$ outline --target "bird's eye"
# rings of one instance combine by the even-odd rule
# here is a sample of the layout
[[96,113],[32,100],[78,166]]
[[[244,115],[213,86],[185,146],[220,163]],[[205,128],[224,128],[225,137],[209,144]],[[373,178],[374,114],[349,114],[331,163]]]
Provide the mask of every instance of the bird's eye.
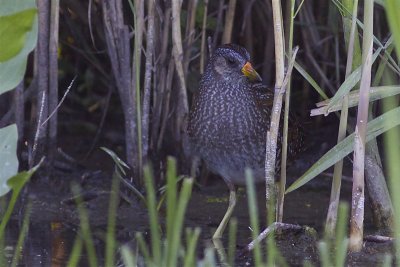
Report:
[[235,64],[235,60],[232,58],[227,58],[227,61],[230,65],[234,65]]

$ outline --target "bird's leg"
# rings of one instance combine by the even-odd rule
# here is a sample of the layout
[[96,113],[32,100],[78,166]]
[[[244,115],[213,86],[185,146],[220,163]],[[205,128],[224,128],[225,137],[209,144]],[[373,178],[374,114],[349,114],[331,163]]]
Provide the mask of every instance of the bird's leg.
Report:
[[235,207],[236,203],[236,193],[235,186],[228,180],[224,178],[224,180],[228,186],[230,191],[229,204],[228,208],[223,218],[213,236],[213,239],[217,239],[221,238],[224,231],[231,217]]

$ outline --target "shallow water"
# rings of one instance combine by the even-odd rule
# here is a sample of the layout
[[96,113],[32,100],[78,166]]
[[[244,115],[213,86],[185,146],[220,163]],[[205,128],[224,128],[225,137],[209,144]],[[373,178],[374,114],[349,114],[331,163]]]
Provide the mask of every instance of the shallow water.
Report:
[[[34,181],[29,187],[29,197],[33,205],[30,223],[30,227],[19,266],[65,266],[79,228],[79,217],[74,202],[68,189],[71,181],[80,182],[82,186],[84,202],[89,214],[97,254],[101,265],[104,255],[104,235],[106,231],[108,203],[110,183],[110,176],[105,173],[83,171],[64,175],[61,183],[58,179],[55,186],[54,182]],[[228,198],[228,190],[222,180],[216,177],[210,177],[206,183],[200,182],[201,186],[195,186],[192,195],[186,214],[185,226],[202,228],[198,257],[201,258],[204,247],[215,245],[210,239],[219,222],[226,210]],[[320,177],[307,185],[287,195],[285,201],[284,222],[309,226],[321,233],[329,199],[330,189],[330,177]],[[303,231],[286,231],[276,237],[279,250],[290,266],[302,266],[305,259],[318,266],[318,256],[317,243],[320,236],[311,235]],[[146,234],[149,229],[146,210],[141,204],[131,205],[126,202],[122,201],[118,209],[117,232],[117,239],[121,244],[128,243],[134,244],[134,238],[135,232],[140,231]],[[238,219],[237,252],[236,262],[237,266],[252,266],[252,254],[243,252],[245,247],[251,240],[251,233],[245,189],[241,188],[238,192],[238,202],[233,216]],[[384,253],[392,250],[391,244],[383,244],[367,242],[361,253],[351,254],[348,258],[348,266],[375,266],[383,261]],[[7,258],[9,261],[19,233],[19,228],[18,216],[14,216],[7,229],[6,242]],[[265,228],[264,190],[263,186],[257,186],[257,196],[261,228]],[[216,254],[222,267],[224,249],[227,245],[227,230]],[[342,198],[349,200],[351,189],[351,182],[343,182]],[[365,225],[367,234],[375,232],[370,219],[369,211],[367,211]],[[83,254],[79,266],[87,266],[86,258]],[[82,176],[86,177],[84,182],[80,180]],[[289,176],[293,180],[291,172]]]

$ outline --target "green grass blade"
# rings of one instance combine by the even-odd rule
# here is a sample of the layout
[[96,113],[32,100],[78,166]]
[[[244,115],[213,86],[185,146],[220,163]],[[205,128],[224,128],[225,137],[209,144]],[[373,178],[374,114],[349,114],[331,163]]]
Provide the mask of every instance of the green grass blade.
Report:
[[330,267],[334,265],[331,263],[330,254],[329,255],[330,248],[327,242],[323,241],[322,241],[318,243],[318,249],[320,257],[321,265],[323,267]]
[[135,267],[137,266],[136,257],[134,253],[132,252],[128,246],[124,245],[121,249],[121,254],[123,262],[124,263],[126,267]]
[[400,5],[400,1],[396,0],[386,0],[386,10],[387,18],[390,28],[395,40],[395,45],[397,53],[397,55],[400,55]]
[[115,253],[116,245],[116,239],[115,235],[117,214],[119,199],[119,191],[120,183],[119,179],[116,174],[117,170],[113,173],[112,185],[110,195],[108,215],[108,223],[106,237],[105,265],[106,266],[114,266]]
[[236,247],[237,229],[237,220],[236,218],[232,218],[230,221],[229,228],[229,234],[228,253],[228,260],[229,266],[234,266],[235,256]]
[[14,253],[11,265],[11,267],[16,267],[18,264],[21,255],[21,251],[23,250],[24,241],[28,232],[29,226],[30,216],[32,208],[32,204],[33,203],[29,202],[28,203],[25,210],[22,227],[20,231],[17,243],[15,247]]
[[79,262],[81,258],[83,245],[83,241],[78,233],[75,238],[74,244],[71,251],[70,258],[69,256],[67,267],[74,267],[78,266]]
[[[286,190],[286,194],[302,186],[314,178],[322,172],[328,168],[353,151],[354,139],[354,133],[347,137],[342,141],[335,146],[324,155],[309,169]],[[400,124],[400,107],[391,110],[376,118],[368,123],[367,134],[366,138],[367,142],[386,131]]]
[[[379,86],[370,88],[370,96],[369,101],[371,102],[379,100],[399,94],[400,94],[400,86],[394,85],[388,86]],[[337,111],[342,109],[342,103],[338,102],[337,104],[333,105],[327,111],[327,106],[330,105],[330,99],[317,103],[318,108],[311,110],[311,116],[315,116],[324,114]],[[355,90],[350,92],[348,96],[349,98],[349,102],[348,107],[354,107],[358,105],[359,99],[359,90]]]
[[168,257],[167,266],[177,266],[178,262],[178,253],[180,246],[181,235],[183,224],[185,211],[190,198],[193,184],[193,178],[188,178],[183,180],[181,192],[180,192],[176,208],[176,216],[173,225],[172,233],[171,237],[172,239],[170,243],[171,246],[168,250],[169,254],[166,256]]
[[5,229],[8,222],[10,218],[15,205],[18,199],[18,197],[21,191],[24,186],[29,180],[30,178],[40,166],[43,160],[43,158],[35,167],[28,171],[24,171],[17,174],[9,179],[8,178],[7,184],[11,189],[12,187],[12,192],[11,199],[4,214],[3,218],[1,218],[0,229],[0,240],[3,239]]
[[[327,112],[331,112],[330,108],[334,105],[337,104],[342,101],[343,97],[350,92],[351,89],[360,81],[361,77],[361,72],[362,68],[361,66],[356,69],[347,77],[333,97],[331,99],[327,107]],[[374,53],[372,62],[374,62],[378,56],[382,48],[378,48],[375,53]]]
[[335,243],[336,249],[335,260],[336,266],[340,267],[341,266],[345,266],[345,260],[346,260],[348,244],[347,233],[348,212],[349,208],[347,203],[344,202],[339,204],[338,219],[336,234],[336,245]]
[[79,186],[77,184],[73,184],[72,187],[72,191],[76,198],[77,207],[79,215],[80,221],[80,227],[85,244],[88,257],[89,266],[91,267],[95,267],[99,266],[98,263],[96,252],[90,228],[89,217],[86,209],[84,208],[81,194],[81,190]]
[[295,69],[303,76],[318,93],[323,99],[328,99],[328,97],[325,93],[324,91],[317,83],[300,64],[295,61],[294,64]]
[[167,258],[171,256],[171,252],[170,251],[173,247],[172,243],[174,222],[176,218],[176,209],[177,203],[176,205],[177,200],[176,199],[177,195],[176,170],[176,161],[170,156],[167,161],[167,185],[166,189],[167,223],[167,228],[166,232],[167,242],[166,250],[165,255],[166,253]]
[[187,244],[187,248],[185,252],[184,262],[184,266],[187,267],[195,266],[196,261],[196,249],[201,230],[198,227],[193,230],[187,229],[187,240],[188,240]]
[[145,186],[147,194],[147,206],[149,214],[150,226],[151,245],[152,249],[152,255],[154,262],[157,266],[161,266],[161,242],[160,237],[159,222],[157,210],[156,197],[154,184],[153,180],[153,176],[150,168],[148,164],[144,168],[144,178]]
[[143,255],[146,265],[147,266],[153,266],[153,262],[150,256],[150,253],[145,241],[144,240],[143,236],[141,232],[137,232],[135,236],[138,245],[140,250]]
[[[257,210],[257,208],[256,195],[254,185],[254,179],[251,170],[247,169],[246,170],[245,174],[246,178],[246,184],[248,201],[248,205],[250,218],[250,222],[252,229],[252,239],[254,240],[258,237],[259,233],[258,208]],[[255,262],[255,266],[261,266],[262,262],[260,245],[259,242],[256,242],[253,251],[254,258]]]

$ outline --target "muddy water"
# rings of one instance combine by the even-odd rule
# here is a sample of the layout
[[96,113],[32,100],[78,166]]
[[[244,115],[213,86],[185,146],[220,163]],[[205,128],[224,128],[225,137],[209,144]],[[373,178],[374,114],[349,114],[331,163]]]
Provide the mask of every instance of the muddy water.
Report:
[[[83,189],[82,195],[89,214],[96,252],[99,256],[100,264],[104,254],[104,235],[106,231],[108,203],[110,184],[110,175],[104,172],[82,170],[67,174],[60,174],[59,179],[54,179],[49,182],[38,180],[29,185],[29,197],[33,205],[29,231],[23,252],[20,266],[64,266],[70,255],[73,244],[79,228],[79,217],[69,189],[72,181],[80,184]],[[222,180],[216,177],[210,177],[207,182],[200,181],[201,186],[195,187],[188,207],[185,225],[191,227],[200,227],[202,232],[199,247],[199,258],[205,246],[214,246],[210,239],[225,211],[228,199],[228,190]],[[320,177],[302,188],[287,195],[285,205],[284,222],[308,226],[321,233],[329,199],[330,187],[330,177]],[[304,231],[285,231],[276,237],[280,252],[290,266],[302,266],[305,260],[309,261],[315,265],[319,265],[317,243],[321,236]],[[122,201],[118,209],[117,232],[117,240],[122,243],[134,243],[135,232],[140,231],[147,234],[148,228],[147,213],[143,206],[137,202],[129,203]],[[252,255],[244,252],[244,248],[251,240],[251,233],[245,189],[241,188],[238,192],[239,200],[233,216],[238,219],[237,252],[236,262],[237,266],[252,266]],[[376,266],[382,263],[384,254],[392,249],[391,244],[366,242],[362,252],[349,255],[348,260],[348,266]],[[6,243],[7,259],[11,261],[11,252],[16,243],[20,227],[19,217],[16,213],[7,230]],[[257,186],[257,192],[261,228],[265,228],[264,190],[263,186]],[[351,183],[344,181],[343,184],[342,199],[350,200]],[[369,212],[367,209],[366,220],[366,234],[372,234],[377,233],[370,220]],[[217,253],[220,260],[227,243],[227,232]],[[83,255],[79,266],[87,266],[86,256]],[[293,169],[289,174],[289,183],[294,181]],[[219,263],[224,266],[223,262]]]
[[[82,196],[89,215],[95,248],[101,265],[104,257],[104,238],[107,227],[108,202],[111,183],[112,160],[103,152],[97,151],[84,162],[84,167],[75,168],[71,171],[62,171],[49,178],[39,177],[29,184],[27,197],[33,204],[29,230],[19,266],[65,266],[79,230],[79,215],[70,189],[72,181],[82,186]],[[278,247],[289,266],[302,266],[305,260],[319,266],[317,243],[321,237],[330,195],[331,171],[327,170],[325,174],[318,177],[298,190],[286,195],[284,209],[284,222],[296,224],[313,228],[317,234],[310,234],[310,231],[285,231],[276,237]],[[201,227],[198,256],[202,258],[204,247],[215,246],[210,239],[226,210],[228,203],[228,189],[219,177],[210,176],[207,180],[198,180],[199,186],[194,186],[192,195],[186,215],[185,227]],[[120,244],[135,244],[134,235],[140,230],[147,239],[149,229],[147,213],[143,205],[133,198],[130,204],[122,200],[118,208],[117,231],[117,238]],[[244,253],[244,248],[251,240],[251,233],[245,189],[241,188],[238,192],[238,202],[233,216],[237,218],[238,224],[236,266],[252,266],[253,262],[251,253]],[[288,174],[288,185],[293,182],[335,142],[333,134],[330,143],[326,143],[326,133],[331,131],[325,129],[314,133],[316,137],[307,141],[308,148],[290,168]],[[366,242],[361,253],[348,254],[347,266],[380,266],[386,253],[392,253],[392,243]],[[23,213],[15,213],[7,229],[5,245],[6,259],[10,262],[20,229]],[[77,135],[64,132],[69,137],[64,139],[64,146],[67,152],[78,157],[86,153],[91,142]],[[260,184],[257,188],[257,198],[261,229],[265,229],[264,187]],[[367,197],[365,223],[365,234],[375,234],[379,232],[373,227]],[[348,202],[351,198],[351,180],[345,177],[342,185],[341,199]],[[224,266],[222,258],[227,242],[226,232],[216,254],[221,266]],[[344,172],[346,177],[351,176],[351,167],[347,161]],[[79,266],[87,266],[87,258],[83,253]],[[116,144],[113,150],[119,154],[123,153]],[[334,124],[331,132],[335,132]]]

